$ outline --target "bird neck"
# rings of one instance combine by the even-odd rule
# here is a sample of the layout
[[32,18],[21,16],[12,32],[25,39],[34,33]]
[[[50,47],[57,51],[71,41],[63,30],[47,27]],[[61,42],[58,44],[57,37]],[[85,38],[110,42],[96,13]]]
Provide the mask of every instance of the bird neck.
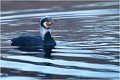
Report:
[[45,34],[48,32],[52,33],[51,32],[51,30],[49,29],[47,29],[42,26],[40,28],[40,34],[42,38],[42,40],[44,40]]

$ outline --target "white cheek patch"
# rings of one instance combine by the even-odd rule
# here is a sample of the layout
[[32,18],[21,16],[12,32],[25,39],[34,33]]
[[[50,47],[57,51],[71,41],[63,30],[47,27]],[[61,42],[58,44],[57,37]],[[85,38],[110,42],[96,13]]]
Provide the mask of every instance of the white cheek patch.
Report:
[[43,24],[45,27],[48,27],[45,21]]
[[50,27],[47,25],[47,22],[44,22],[43,24],[46,28]]

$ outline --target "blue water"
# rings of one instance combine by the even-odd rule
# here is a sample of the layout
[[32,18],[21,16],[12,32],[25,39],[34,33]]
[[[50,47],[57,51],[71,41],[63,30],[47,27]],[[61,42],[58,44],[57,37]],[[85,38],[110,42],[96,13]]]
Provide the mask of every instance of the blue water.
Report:
[[[42,2],[39,2],[41,1],[35,2],[26,2],[22,1],[18,3],[16,2],[8,1],[2,1],[1,6],[2,4],[1,15],[1,80],[18,80],[18,78],[21,80],[29,80],[52,79],[102,79],[106,80],[110,79],[112,80],[116,79],[117,80],[119,77],[119,43],[119,36],[120,34],[119,29],[119,25],[118,21],[119,19],[119,15],[118,2],[109,2],[95,1],[97,2],[92,1],[88,2],[80,1],[76,2],[76,1],[69,3],[71,2],[60,2],[56,3],[52,2],[47,2],[53,5],[51,7],[47,6],[43,6],[41,5],[46,3]],[[22,51],[16,48],[18,48],[19,47],[14,47],[10,45],[10,40],[15,37],[22,35],[39,35],[39,19],[44,16],[51,16],[56,19],[57,19],[57,22],[51,27],[52,35],[56,42],[57,42],[57,46],[52,50],[52,54],[50,55],[54,58],[49,59],[44,57],[44,52],[42,51]],[[26,5],[20,6],[19,5],[23,3],[27,4],[33,3],[33,5],[28,5],[26,9]],[[11,7],[16,4],[19,4],[15,7]],[[35,8],[30,8],[32,7],[37,7]]]

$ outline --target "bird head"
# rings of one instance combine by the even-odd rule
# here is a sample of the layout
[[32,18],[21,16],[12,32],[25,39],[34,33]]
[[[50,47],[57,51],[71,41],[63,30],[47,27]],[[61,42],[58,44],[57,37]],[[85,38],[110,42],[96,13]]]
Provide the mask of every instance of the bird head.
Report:
[[50,27],[56,20],[49,16],[47,16],[43,17],[40,21],[41,28],[42,27],[44,27],[46,29],[50,29]]
[[[51,32],[50,27],[55,21],[56,23],[56,20],[49,16],[44,16],[46,17],[41,18],[40,23],[40,33],[43,40],[44,40],[44,39],[46,35],[44,35],[48,32],[50,32],[50,34],[51,36]],[[50,36],[49,36],[49,37],[50,37]]]

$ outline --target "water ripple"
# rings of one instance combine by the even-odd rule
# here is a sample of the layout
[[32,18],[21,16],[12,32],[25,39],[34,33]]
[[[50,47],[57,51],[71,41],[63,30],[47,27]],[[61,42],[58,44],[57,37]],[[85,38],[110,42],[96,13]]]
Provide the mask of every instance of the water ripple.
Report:
[[[1,55],[1,72],[2,80],[15,80],[19,78],[19,79],[24,80],[33,80],[50,79],[54,79],[58,78],[63,79],[75,79],[73,80],[80,79],[105,79],[103,80],[112,79],[118,79],[119,77],[119,61],[120,63],[119,56],[119,38],[118,38],[120,33],[119,30],[119,15],[118,2],[103,1],[87,2],[86,1],[74,2],[54,3],[60,5],[51,5],[51,7],[42,7],[43,3],[41,2],[37,2],[36,5],[35,4],[24,6],[25,5],[13,7],[14,6],[12,6],[14,2],[10,2],[4,1],[6,2],[2,2],[1,19]],[[44,58],[44,54],[42,48],[38,51],[31,51],[31,52],[19,50],[17,46],[13,47],[10,45],[11,41],[10,40],[15,37],[17,37],[21,35],[39,35],[38,27],[39,21],[39,19],[44,16],[51,16],[59,21],[55,23],[52,28],[51,33],[53,37],[57,43],[57,46],[52,50],[51,59]],[[34,8],[34,6],[37,6],[37,8]],[[28,8],[23,8],[25,7],[30,7]],[[21,2],[18,3],[22,3],[22,0]]]
[[[78,77],[82,76],[86,76],[84,75],[88,74],[87,78],[88,77],[94,77],[99,78],[99,77],[103,78],[112,77],[110,78],[115,78],[117,76],[118,78],[118,73],[110,72],[99,72],[84,70],[70,69],[60,68],[48,66],[43,66],[39,65],[39,66],[31,64],[25,63],[20,63],[7,61],[3,61],[1,62],[2,66],[2,67],[9,68],[19,69],[25,71],[34,71],[44,73],[54,74],[61,75],[73,75]],[[112,75],[112,73],[116,74],[117,75]],[[22,67],[24,66],[30,66],[28,67]],[[57,72],[52,72],[55,71]],[[102,77],[100,76],[103,75]],[[97,76],[94,76],[95,75]]]
[[[40,13],[28,14],[24,14],[24,17],[23,15],[19,15],[7,16],[2,16],[1,18],[2,20],[7,19],[21,18],[30,17],[38,17],[39,15],[39,17],[48,15],[49,16],[57,17],[57,19],[61,19],[62,16],[62,20],[64,18],[79,18],[79,15],[81,18],[81,16],[85,17],[83,16],[93,16],[104,15],[108,14],[106,15],[111,14],[117,14],[115,13],[119,11],[116,9],[103,9],[101,10],[90,10],[76,11],[72,11],[62,12],[58,12],[44,13]],[[60,17],[57,16],[58,14],[59,16]],[[75,15],[72,15],[73,14]]]

